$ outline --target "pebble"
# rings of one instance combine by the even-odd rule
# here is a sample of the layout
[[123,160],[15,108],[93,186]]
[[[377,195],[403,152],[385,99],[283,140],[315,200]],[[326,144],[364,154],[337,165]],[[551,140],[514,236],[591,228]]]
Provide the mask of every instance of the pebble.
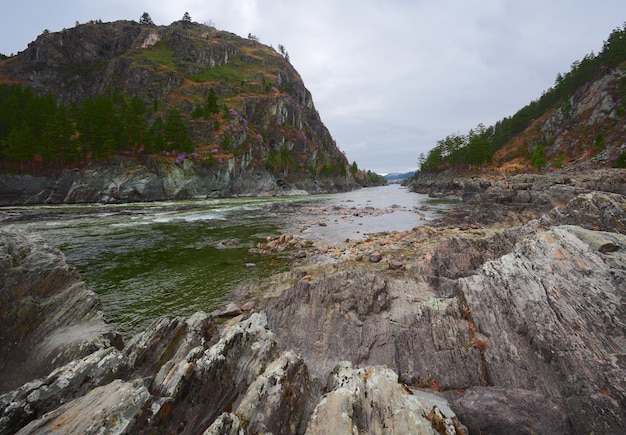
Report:
[[389,267],[389,269],[394,270],[399,270],[403,268],[404,266],[402,261],[392,259],[388,261]]
[[373,263],[377,263],[381,261],[383,256],[381,252],[377,251],[376,251],[372,253],[369,258],[369,261]]
[[231,302],[221,311],[217,314],[221,317],[233,317],[242,314],[242,311],[235,303]]

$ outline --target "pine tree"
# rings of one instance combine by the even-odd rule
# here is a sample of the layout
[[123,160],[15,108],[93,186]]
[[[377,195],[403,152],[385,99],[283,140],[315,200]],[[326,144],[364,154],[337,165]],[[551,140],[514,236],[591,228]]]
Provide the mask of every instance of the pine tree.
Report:
[[151,26],[155,26],[155,25],[150,16],[147,12],[144,12],[141,17],[139,21],[140,24],[143,25]]

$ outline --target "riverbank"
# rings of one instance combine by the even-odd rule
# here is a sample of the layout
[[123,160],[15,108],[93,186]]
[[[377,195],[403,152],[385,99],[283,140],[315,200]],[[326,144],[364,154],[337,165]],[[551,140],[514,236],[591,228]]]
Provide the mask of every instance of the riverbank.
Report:
[[[246,311],[218,326],[210,315],[198,314],[186,319],[160,319],[128,341],[122,351],[108,347],[25,386],[0,396],[0,422],[7,432],[26,425],[25,434],[63,424],[71,431],[104,426],[131,431],[175,430],[191,433],[271,432],[326,433],[378,432],[405,433],[474,433],[616,433],[625,426],[626,394],[626,308],[623,291],[626,281],[626,197],[618,192],[586,189],[589,181],[612,176],[600,186],[623,186],[626,170],[605,174],[581,174],[581,178],[541,178],[532,183],[495,183],[472,195],[445,216],[407,230],[356,234],[364,237],[289,246],[292,239],[305,239],[306,228],[327,229],[331,224],[352,225],[365,217],[350,215],[352,203],[333,205],[326,212],[305,207],[293,214],[293,231],[259,242],[297,257],[291,270],[246,283],[230,296]],[[372,218],[387,215],[385,206],[371,208]],[[69,414],[90,416],[89,421],[68,419]],[[420,214],[397,203],[419,221]],[[59,386],[55,379],[77,379]]]
[[[75,266],[88,286],[100,296],[106,317],[127,338],[145,329],[153,320],[163,315],[188,317],[197,311],[215,312],[223,306],[225,296],[247,280],[257,280],[288,270],[297,254],[316,252],[323,240],[315,241],[315,232],[332,230],[342,233],[349,227],[359,231],[361,236],[377,227],[397,228],[402,223],[408,228],[424,223],[414,209],[429,207],[428,220],[445,210],[445,205],[425,204],[426,196],[413,194],[395,185],[362,189],[344,194],[236,198],[119,204],[34,205],[0,208],[0,228],[10,228],[38,234],[51,245],[61,249],[69,264]],[[320,225],[320,214],[328,214],[329,220]],[[284,251],[287,236],[292,249]]]

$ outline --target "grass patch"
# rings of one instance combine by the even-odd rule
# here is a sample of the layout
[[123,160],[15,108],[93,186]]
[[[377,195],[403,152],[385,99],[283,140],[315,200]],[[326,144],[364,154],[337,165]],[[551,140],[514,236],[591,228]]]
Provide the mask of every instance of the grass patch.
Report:
[[192,79],[196,82],[216,82],[223,81],[233,83],[239,83],[246,79],[245,68],[231,63],[220,65],[213,68],[206,69],[201,72],[194,75]]
[[172,50],[167,46],[165,39],[160,41],[155,45],[150,48],[142,50],[141,56],[158,64],[172,68],[176,67]]

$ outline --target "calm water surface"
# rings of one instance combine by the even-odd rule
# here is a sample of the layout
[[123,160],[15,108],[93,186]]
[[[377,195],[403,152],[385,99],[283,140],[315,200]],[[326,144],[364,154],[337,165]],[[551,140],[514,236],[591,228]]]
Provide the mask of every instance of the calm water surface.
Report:
[[[225,297],[245,281],[288,269],[292,261],[288,256],[262,257],[248,253],[248,249],[267,237],[288,233],[293,229],[293,216],[284,212],[270,212],[266,207],[269,203],[296,202],[325,205],[340,204],[344,206],[385,208],[395,204],[401,206],[397,212],[357,222],[338,221],[323,227],[313,225],[302,233],[309,238],[334,238],[337,233],[345,238],[346,231],[371,232],[408,229],[420,224],[419,216],[404,209],[430,204],[429,218],[449,208],[449,204],[432,202],[423,195],[410,193],[396,185],[384,187],[363,189],[345,194],[289,197],[220,199],[115,205],[97,205],[8,207],[0,209],[1,226],[15,227],[40,234],[48,243],[64,251],[67,262],[76,266],[87,285],[100,295],[107,317],[127,337],[145,328],[149,322],[162,315],[187,316],[199,310],[211,312],[223,306]],[[225,239],[230,241],[226,249],[216,246]],[[257,267],[245,267],[253,262]]]

